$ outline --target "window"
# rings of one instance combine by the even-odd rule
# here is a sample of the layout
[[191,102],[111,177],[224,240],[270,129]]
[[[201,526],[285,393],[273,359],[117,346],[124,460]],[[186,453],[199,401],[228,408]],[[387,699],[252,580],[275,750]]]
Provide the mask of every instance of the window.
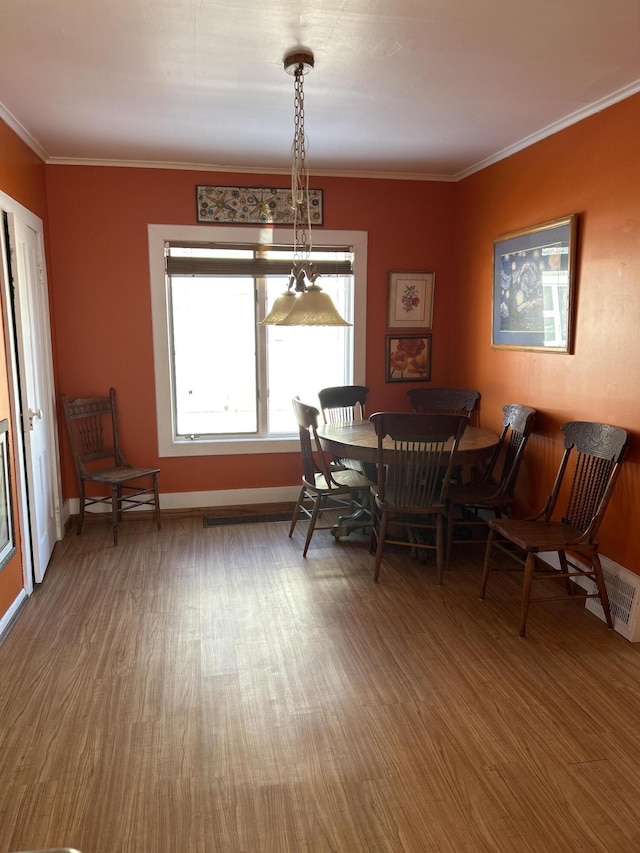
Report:
[[320,286],[331,296],[341,314],[354,325],[350,327],[304,327],[258,326],[277,296],[287,288],[292,256],[290,231],[256,228],[150,225],[149,236],[159,448],[161,456],[200,455],[215,453],[248,453],[297,450],[298,443],[290,400],[296,395],[317,405],[317,389],[330,385],[364,383],[364,345],[366,298],[366,235],[361,232],[314,232],[314,260],[321,269]]

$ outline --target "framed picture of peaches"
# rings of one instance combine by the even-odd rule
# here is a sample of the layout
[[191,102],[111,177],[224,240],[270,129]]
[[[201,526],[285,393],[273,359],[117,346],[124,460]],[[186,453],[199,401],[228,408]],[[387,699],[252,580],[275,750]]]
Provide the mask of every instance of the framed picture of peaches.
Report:
[[423,335],[386,335],[386,382],[406,382],[427,381],[431,380],[431,334]]
[[430,272],[389,272],[388,320],[388,328],[423,329],[432,327],[434,284],[434,273]]

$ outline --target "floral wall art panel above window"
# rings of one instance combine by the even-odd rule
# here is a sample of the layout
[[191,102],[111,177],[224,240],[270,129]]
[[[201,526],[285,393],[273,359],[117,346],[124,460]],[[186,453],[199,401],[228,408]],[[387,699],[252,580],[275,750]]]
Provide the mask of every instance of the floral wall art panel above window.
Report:
[[[197,221],[202,223],[289,224],[293,223],[293,213],[291,188],[219,186],[196,185]],[[309,189],[309,214],[312,225],[323,225],[323,190]]]

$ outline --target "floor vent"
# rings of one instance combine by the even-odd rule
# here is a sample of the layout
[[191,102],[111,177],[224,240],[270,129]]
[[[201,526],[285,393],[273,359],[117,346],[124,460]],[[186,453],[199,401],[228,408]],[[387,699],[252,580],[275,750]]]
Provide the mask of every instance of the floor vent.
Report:
[[273,513],[263,514],[249,513],[238,515],[205,516],[203,519],[203,525],[205,528],[229,525],[246,524],[272,522],[291,521],[292,511],[285,513]]
[[[614,629],[631,642],[640,642],[640,576],[634,573],[606,557],[600,556],[609,601]],[[585,608],[605,622],[604,614],[599,596],[585,600]],[[590,579],[578,577],[574,580],[590,594],[596,591],[597,587]],[[556,552],[547,552],[539,554],[550,564],[559,570],[559,564]]]
[[[615,630],[631,642],[640,642],[640,576],[602,556],[601,562]],[[604,615],[599,597],[586,600],[586,608],[604,621]],[[589,580],[592,593],[596,589],[595,584]]]

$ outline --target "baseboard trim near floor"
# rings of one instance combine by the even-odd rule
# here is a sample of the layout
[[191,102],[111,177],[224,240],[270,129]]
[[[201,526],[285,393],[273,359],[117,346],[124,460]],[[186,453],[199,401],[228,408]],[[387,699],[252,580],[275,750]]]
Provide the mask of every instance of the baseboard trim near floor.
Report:
[[205,515],[203,518],[203,524],[204,528],[230,525],[290,521],[292,516],[293,508],[289,510],[282,512],[269,511],[265,512],[255,512],[250,510],[237,514],[219,513],[215,515]]
[[[204,526],[217,526],[223,524],[231,524],[279,521],[291,519],[297,496],[297,490],[293,499],[288,500],[272,501],[258,500],[254,502],[237,502],[226,504],[197,502],[192,506],[166,506],[162,495],[160,496],[161,518],[179,518],[200,517],[210,519],[209,523],[204,522]],[[75,499],[65,504],[65,535],[75,524],[78,513],[78,501]],[[129,520],[148,520],[151,509],[143,508],[127,510],[123,517]],[[110,511],[98,512],[100,511],[85,511],[85,523],[90,523],[94,520],[104,521],[110,519]],[[255,491],[251,489],[251,494],[255,497],[263,498],[263,494],[256,495]],[[227,492],[219,494],[232,495]],[[202,494],[194,493],[200,498]],[[233,498],[238,496],[233,492]]]
[[22,605],[27,599],[26,591],[22,589],[12,604],[0,620],[0,646],[4,640],[5,640],[17,618],[20,609]]
[[[269,488],[223,490],[160,494],[160,504],[162,516],[207,514],[214,515],[218,510],[234,508],[250,508],[269,507],[270,510],[281,511],[290,506],[293,511],[300,489],[300,485]],[[78,515],[79,502],[77,497],[65,501],[62,514],[64,520]],[[144,508],[127,510],[127,517],[143,516],[151,510]]]

